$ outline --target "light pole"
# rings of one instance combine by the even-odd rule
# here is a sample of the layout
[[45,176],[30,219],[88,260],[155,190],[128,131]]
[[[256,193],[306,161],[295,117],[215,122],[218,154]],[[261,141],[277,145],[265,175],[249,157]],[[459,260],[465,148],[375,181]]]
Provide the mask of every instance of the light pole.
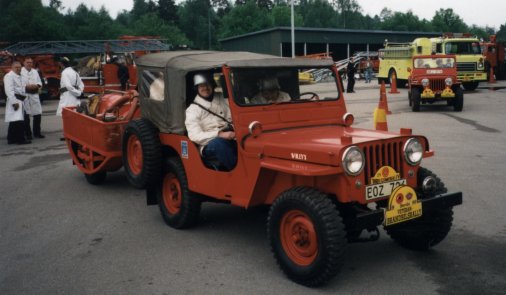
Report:
[[291,0],[291,48],[292,58],[295,58],[295,51],[294,28],[294,1],[296,0]]

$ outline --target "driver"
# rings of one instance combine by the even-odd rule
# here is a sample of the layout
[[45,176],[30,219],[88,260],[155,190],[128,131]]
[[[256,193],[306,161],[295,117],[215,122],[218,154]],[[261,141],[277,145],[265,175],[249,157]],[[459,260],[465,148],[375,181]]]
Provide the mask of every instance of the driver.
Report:
[[259,88],[260,92],[253,97],[250,102],[253,104],[265,104],[272,103],[287,102],[291,100],[291,99],[288,93],[280,91],[280,87],[277,78],[273,77],[269,77],[260,80],[258,84],[259,84]]

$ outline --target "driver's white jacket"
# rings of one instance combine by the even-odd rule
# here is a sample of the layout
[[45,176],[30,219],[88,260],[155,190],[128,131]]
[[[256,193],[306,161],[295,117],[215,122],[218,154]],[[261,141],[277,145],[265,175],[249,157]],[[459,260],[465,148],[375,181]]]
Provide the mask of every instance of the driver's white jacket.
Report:
[[[193,103],[187,108],[185,123],[189,139],[198,144],[201,152],[204,146],[208,144],[210,141],[218,136],[219,131],[227,127],[228,123],[224,120],[206,110],[207,109],[225,118],[230,122],[232,121],[228,100],[223,98],[222,93],[214,93],[214,99],[210,102],[197,95],[194,100],[195,103]],[[199,106],[196,103],[200,104],[204,109]]]

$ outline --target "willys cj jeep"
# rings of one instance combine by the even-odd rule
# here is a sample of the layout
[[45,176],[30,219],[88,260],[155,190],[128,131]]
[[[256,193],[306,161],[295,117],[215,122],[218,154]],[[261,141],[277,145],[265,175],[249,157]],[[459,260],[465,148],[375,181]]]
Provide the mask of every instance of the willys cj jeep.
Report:
[[409,88],[408,94],[409,104],[414,112],[419,112],[421,104],[432,104],[438,101],[446,101],[448,106],[453,106],[454,110],[460,112],[463,108],[464,99],[461,84],[457,79],[457,63],[454,55],[426,55],[422,56],[417,56],[413,57],[413,66],[410,70],[410,75],[408,80]]
[[[135,93],[105,95],[100,103],[98,114],[81,114],[74,108],[66,108],[63,113],[65,138],[75,163],[93,184],[104,180],[106,171],[113,171],[124,165],[127,177],[134,186],[146,188],[148,205],[158,204],[163,220],[170,226],[179,230],[197,224],[202,201],[223,202],[246,208],[263,205],[270,205],[267,221],[267,232],[273,254],[284,273],[295,282],[309,286],[322,285],[337,274],[343,263],[347,244],[354,241],[375,240],[379,237],[378,227],[382,226],[394,241],[409,249],[425,250],[441,242],[447,235],[452,225],[454,206],[462,203],[462,193],[448,193],[444,184],[434,173],[420,166],[422,159],[434,155],[426,138],[412,133],[411,129],[402,129],[397,133],[352,128],[353,116],[347,112],[343,94],[343,86],[334,63],[326,60],[292,59],[242,52],[185,51],[150,54],[138,59],[140,113],[137,107]],[[198,147],[188,138],[184,122],[186,109],[193,101],[196,94],[192,79],[195,74],[204,72],[215,78],[217,89],[229,101],[236,138],[238,161],[232,171],[223,171],[202,158]],[[258,91],[259,81],[265,77],[277,79],[279,88],[290,96],[291,100],[283,102],[254,104],[252,99]],[[312,84],[299,83],[298,73],[309,69],[324,82]]]

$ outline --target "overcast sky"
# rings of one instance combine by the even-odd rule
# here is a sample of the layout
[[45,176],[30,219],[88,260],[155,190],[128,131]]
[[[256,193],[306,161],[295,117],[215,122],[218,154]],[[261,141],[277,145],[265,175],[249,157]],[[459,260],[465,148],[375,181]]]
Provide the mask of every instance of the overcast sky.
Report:
[[[480,1],[470,0],[425,0],[421,1],[411,0],[357,0],[363,10],[363,14],[369,14],[370,16],[379,15],[384,6],[394,11],[406,12],[411,9],[415,15],[422,19],[431,20],[437,10],[441,8],[451,8],[469,25],[475,24],[482,27],[486,26],[493,27],[498,30],[501,24],[506,24],[506,0],[484,0]],[[67,9],[69,8],[74,10],[80,3],[84,2],[88,7],[92,7],[98,10],[101,6],[105,6],[111,16],[116,17],[117,13],[123,10],[131,10],[133,5],[133,0],[62,0],[63,6]],[[43,3],[47,5],[50,0],[42,0]]]

